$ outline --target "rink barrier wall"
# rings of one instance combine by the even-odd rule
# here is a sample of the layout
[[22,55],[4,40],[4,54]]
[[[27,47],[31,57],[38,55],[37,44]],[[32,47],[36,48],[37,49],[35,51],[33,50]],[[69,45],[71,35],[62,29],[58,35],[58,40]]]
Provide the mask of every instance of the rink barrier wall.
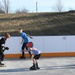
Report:
[[[29,41],[32,41],[34,43],[34,47],[41,51],[41,57],[55,57],[59,56],[57,57],[64,56],[75,56],[75,35],[70,35],[72,36],[33,36],[33,39],[30,39],[29,37]],[[19,37],[15,36],[17,37],[12,37],[6,41],[6,42],[5,46],[9,47],[9,50],[7,51],[5,51],[5,58],[19,58],[21,55],[21,48],[22,44],[21,46],[21,40],[22,40],[20,36]],[[25,54],[27,58],[29,58],[29,54],[26,52]]]
[[[75,52],[66,52],[68,53],[64,52],[59,53],[61,52],[57,53],[41,53],[41,57],[64,57],[75,56]],[[7,54],[6,53],[5,58],[20,58],[21,54]],[[26,58],[29,58],[29,54],[25,54]]]

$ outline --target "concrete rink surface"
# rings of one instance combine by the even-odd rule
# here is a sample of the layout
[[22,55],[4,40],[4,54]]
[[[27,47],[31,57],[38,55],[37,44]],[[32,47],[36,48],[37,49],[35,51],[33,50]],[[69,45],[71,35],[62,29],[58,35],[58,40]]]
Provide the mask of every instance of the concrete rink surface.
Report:
[[49,58],[40,58],[38,61],[38,62],[40,69],[38,70],[34,70],[32,71],[28,69],[32,66],[33,63],[31,59],[5,59],[4,62],[6,66],[7,67],[0,67],[0,75],[75,75],[75,57],[51,57]]

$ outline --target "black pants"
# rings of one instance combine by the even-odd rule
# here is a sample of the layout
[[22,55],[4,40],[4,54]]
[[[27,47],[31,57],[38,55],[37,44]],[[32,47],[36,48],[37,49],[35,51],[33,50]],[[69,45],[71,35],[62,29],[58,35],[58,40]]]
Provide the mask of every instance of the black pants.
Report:
[[39,59],[41,55],[42,54],[37,54],[39,55],[36,55],[32,58],[36,59]]
[[4,59],[4,53],[1,49],[0,51],[0,61],[3,61]]
[[[28,49],[26,46],[27,42],[25,43],[23,43],[22,48],[22,50],[26,49],[27,51]],[[22,53],[22,57],[24,57],[24,50]],[[31,52],[29,50],[29,54],[31,57]]]

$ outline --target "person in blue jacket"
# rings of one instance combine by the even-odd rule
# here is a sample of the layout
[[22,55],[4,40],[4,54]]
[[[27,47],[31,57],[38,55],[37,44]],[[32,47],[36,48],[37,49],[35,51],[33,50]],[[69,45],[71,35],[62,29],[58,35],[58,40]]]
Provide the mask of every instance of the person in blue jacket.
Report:
[[[27,51],[28,49],[26,46],[26,45],[29,41],[28,38],[29,36],[32,40],[32,37],[24,32],[23,31],[22,27],[21,29],[20,27],[19,31],[21,34],[22,40],[21,45],[22,43],[22,48],[20,49],[24,50],[26,48]],[[23,50],[22,52],[22,57],[21,55],[20,59],[25,59],[26,58]],[[31,58],[31,54],[29,50],[30,59]]]

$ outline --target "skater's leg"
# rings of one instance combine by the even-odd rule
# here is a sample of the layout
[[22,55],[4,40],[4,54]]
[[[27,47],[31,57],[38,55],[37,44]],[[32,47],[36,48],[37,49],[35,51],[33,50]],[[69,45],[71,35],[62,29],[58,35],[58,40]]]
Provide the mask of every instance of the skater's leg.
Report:
[[40,69],[38,66],[38,62],[36,62],[36,68],[39,69]]
[[36,59],[32,58],[33,62],[33,66],[30,67],[30,70],[36,70],[37,69],[36,66]]
[[22,57],[24,57],[24,50],[22,53]]
[[[30,56],[31,59],[32,55],[30,51],[28,51],[28,52]],[[28,50],[27,46],[26,49],[27,50]]]
[[[25,47],[25,43],[23,43],[22,48],[23,51]],[[24,50],[22,53],[22,57],[24,57]]]
[[35,55],[34,57],[36,60],[36,68],[39,69],[40,69],[38,66],[38,62],[37,61],[40,57],[41,54],[37,54],[39,55]]
[[36,56],[32,55],[32,60],[35,65],[37,61],[36,60],[34,57]]
[[30,51],[29,52],[30,57],[31,59],[32,55]]
[[[20,59],[25,59],[25,56],[23,55],[25,55],[24,52],[25,51],[23,51],[22,52],[22,57],[21,55]],[[24,50],[25,46],[25,43],[24,42],[22,46],[22,50],[23,50]]]
[[5,65],[1,62],[4,60],[4,54],[2,50],[0,50],[0,64],[3,65]]

